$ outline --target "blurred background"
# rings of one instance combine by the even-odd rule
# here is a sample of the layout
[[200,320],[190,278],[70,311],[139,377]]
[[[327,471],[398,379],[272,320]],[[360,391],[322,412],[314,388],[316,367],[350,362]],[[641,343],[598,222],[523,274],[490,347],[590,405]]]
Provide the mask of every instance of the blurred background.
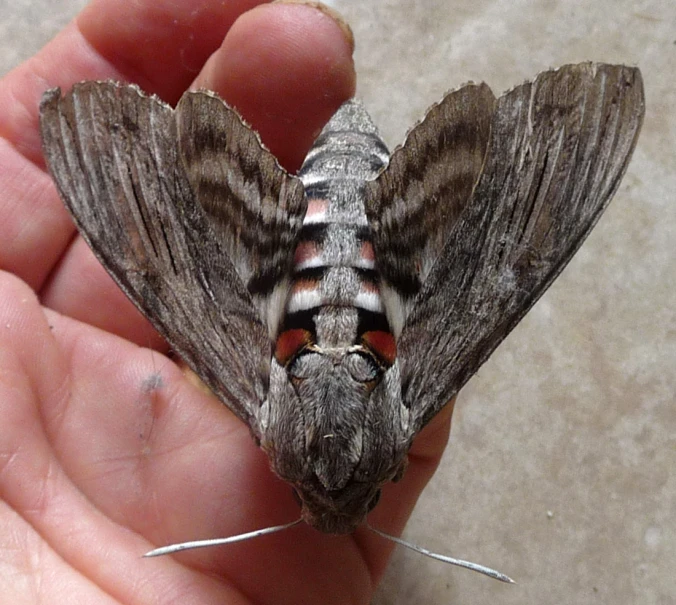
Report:
[[[517,586],[507,586],[399,549],[373,604],[379,605],[417,602],[484,605],[595,603],[662,605],[676,604],[676,254],[676,6],[672,0],[567,0],[427,0],[420,2],[401,0],[335,0],[328,3],[343,14],[355,32],[358,91],[391,148],[403,140],[408,129],[448,90],[470,80],[487,82],[497,94],[552,66],[588,60],[639,65],[645,79],[647,114],[632,163],[607,213],[561,277],[461,393],[455,414],[451,441],[437,475],[424,493],[404,536],[431,549],[495,567],[517,579]],[[86,4],[82,0],[0,0],[0,76],[36,51]]]

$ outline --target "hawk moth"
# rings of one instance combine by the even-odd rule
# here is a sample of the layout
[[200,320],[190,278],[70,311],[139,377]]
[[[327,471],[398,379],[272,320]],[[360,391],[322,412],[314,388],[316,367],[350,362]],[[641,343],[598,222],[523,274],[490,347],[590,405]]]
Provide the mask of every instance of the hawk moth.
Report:
[[175,109],[133,86],[111,82],[83,82],[63,97],[58,89],[46,91],[41,104],[41,131],[46,161],[61,196],[85,240],[122,289],[217,397],[248,425],[278,475],[290,483],[301,499],[303,520],[320,531],[350,533],[376,504],[382,485],[404,474],[408,450],[416,434],[461,388],[560,273],[599,218],[617,188],[636,143],[644,112],[643,86],[638,68],[585,63],[548,71],[496,98],[486,84],[466,84],[432,107],[391,156],[360,102],[346,101],[322,131],[296,177],[287,173],[233,109],[211,92],[186,92]]

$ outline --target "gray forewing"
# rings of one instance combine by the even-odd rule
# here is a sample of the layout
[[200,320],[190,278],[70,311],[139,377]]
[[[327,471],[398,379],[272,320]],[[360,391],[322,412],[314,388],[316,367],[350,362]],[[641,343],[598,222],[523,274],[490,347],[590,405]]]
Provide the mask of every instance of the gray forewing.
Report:
[[493,116],[483,171],[470,199],[451,230],[441,254],[418,295],[398,343],[404,399],[414,417],[413,428],[417,431],[461,388],[558,275],[596,223],[619,184],[637,140],[644,113],[643,86],[639,70],[627,67],[584,63],[542,73],[532,82],[513,89],[499,99]]
[[[156,98],[144,95],[136,87],[109,82],[81,83],[61,99],[60,90],[47,91],[41,105],[41,127],[45,157],[61,195],[85,240],[126,294],[166,338],[172,346],[222,401],[256,430],[256,414],[267,393],[271,347],[268,330],[252,302],[251,295],[229,259],[229,248],[219,239],[220,229],[198,202],[182,166],[174,111]],[[242,205],[242,200],[229,199],[224,204]],[[226,111],[223,103],[211,111]]]

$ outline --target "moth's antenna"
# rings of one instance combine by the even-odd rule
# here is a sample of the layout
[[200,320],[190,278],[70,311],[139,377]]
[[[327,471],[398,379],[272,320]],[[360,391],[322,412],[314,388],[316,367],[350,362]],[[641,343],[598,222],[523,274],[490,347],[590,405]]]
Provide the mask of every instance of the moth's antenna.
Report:
[[300,518],[292,522],[282,525],[265,528],[225,538],[210,539],[180,543],[157,548],[143,555],[145,557],[152,557],[175,553],[186,550],[214,546],[224,545],[246,540],[282,531],[290,528],[300,523],[302,519]]
[[444,555],[432,552],[424,548],[383,532],[367,524],[366,526],[372,531],[378,535],[388,540],[429,557],[453,565],[465,568],[482,574],[506,583],[516,583],[511,578],[493,569],[478,564],[463,560],[457,559]]

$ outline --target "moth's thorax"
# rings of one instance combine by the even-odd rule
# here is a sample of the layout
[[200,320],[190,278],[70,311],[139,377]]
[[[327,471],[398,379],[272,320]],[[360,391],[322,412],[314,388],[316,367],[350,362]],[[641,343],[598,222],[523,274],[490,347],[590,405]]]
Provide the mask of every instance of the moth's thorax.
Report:
[[382,485],[401,476],[406,466],[409,440],[402,437],[402,429],[408,425],[408,411],[402,404],[397,361],[386,370],[365,347],[359,345],[329,349],[310,344],[284,368],[273,359],[269,398],[263,407],[261,445],[268,455],[274,472],[293,485],[302,503],[302,517],[309,524],[321,531],[329,533],[348,533],[364,522],[367,514],[377,503]]

